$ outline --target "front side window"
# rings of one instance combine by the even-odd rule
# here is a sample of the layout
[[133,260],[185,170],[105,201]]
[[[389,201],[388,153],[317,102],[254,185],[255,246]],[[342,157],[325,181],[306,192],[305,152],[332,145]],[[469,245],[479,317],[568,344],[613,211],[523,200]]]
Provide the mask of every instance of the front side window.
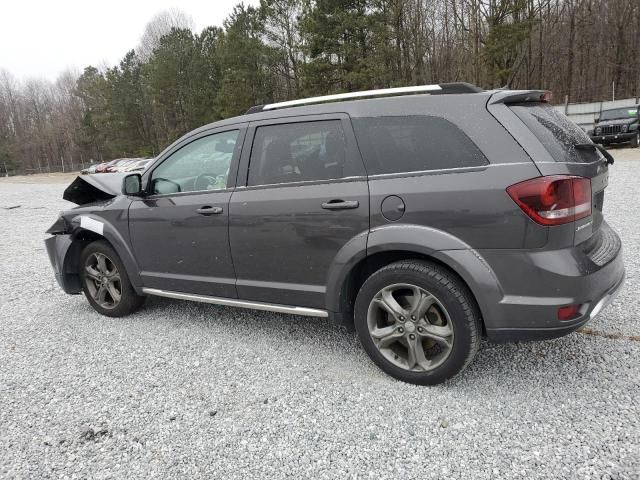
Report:
[[424,115],[425,116],[390,116],[355,118],[353,122],[359,146],[364,158],[368,173],[373,175],[377,174],[404,173],[453,168],[481,166],[488,164],[487,159],[466,134],[455,125],[444,118]]
[[307,181],[338,179],[363,173],[348,160],[346,137],[340,120],[327,120],[262,126],[257,128],[252,148],[248,178],[248,185],[252,186]]
[[200,138],[186,145],[174,153],[164,161],[153,171],[151,179],[152,194],[164,194],[195,191],[220,190],[226,188],[231,161],[233,156],[239,131],[233,130]]

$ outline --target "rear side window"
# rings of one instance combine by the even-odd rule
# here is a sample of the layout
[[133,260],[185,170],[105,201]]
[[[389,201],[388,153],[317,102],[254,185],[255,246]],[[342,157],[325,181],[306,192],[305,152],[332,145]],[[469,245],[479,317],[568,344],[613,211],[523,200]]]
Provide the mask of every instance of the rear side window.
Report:
[[575,145],[592,143],[586,132],[579,127],[563,114],[548,104],[533,102],[511,106],[512,111],[520,118],[544,146],[556,162],[589,163],[600,159],[599,154],[593,149],[576,149]]
[[249,186],[307,181],[315,181],[335,179],[362,174],[362,168],[349,161],[346,137],[340,120],[328,120],[261,126],[256,129],[250,160],[248,182]]
[[488,161],[478,148],[464,132],[444,118],[432,116],[388,116],[384,117],[357,118],[353,120],[354,126],[369,175],[421,171],[487,165]]

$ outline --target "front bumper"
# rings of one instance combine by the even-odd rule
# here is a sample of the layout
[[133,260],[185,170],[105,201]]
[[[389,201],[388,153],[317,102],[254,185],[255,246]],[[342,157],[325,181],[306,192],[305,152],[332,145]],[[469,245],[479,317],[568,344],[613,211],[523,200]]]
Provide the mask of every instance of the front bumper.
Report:
[[81,285],[79,277],[76,273],[70,273],[69,270],[70,265],[67,261],[69,253],[73,245],[71,235],[67,234],[58,234],[50,237],[45,240],[45,245],[57,282],[66,293],[71,294],[76,294],[81,292]]
[[589,135],[591,139],[594,143],[601,144],[624,143],[629,142],[633,139],[637,132],[633,131],[632,132],[612,134],[602,135]]

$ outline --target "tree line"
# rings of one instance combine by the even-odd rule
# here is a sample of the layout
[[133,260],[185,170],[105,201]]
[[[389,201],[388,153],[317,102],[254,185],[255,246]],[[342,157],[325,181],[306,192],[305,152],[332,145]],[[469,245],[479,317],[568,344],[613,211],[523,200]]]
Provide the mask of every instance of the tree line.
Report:
[[380,88],[445,82],[466,81],[483,87],[540,88],[553,90],[556,102],[610,100],[614,88],[618,99],[640,95],[640,2],[632,0],[261,0],[259,7],[237,5],[220,28],[214,25],[196,33],[189,17],[177,10],[160,13],[149,22],[139,44],[114,67],[87,66],[82,73],[64,72],[55,82],[33,79],[19,81],[6,71],[0,71],[0,170],[50,171],[125,156],[153,156],[182,134],[209,122],[242,113],[253,105],[307,96]]

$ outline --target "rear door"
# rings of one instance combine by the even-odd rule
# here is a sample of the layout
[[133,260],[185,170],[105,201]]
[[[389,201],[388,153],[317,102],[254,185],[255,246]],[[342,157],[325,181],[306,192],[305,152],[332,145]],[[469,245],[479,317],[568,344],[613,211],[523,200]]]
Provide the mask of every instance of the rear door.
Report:
[[349,242],[359,242],[364,251],[369,227],[369,193],[364,169],[347,114],[333,114],[286,118],[251,123],[247,135],[248,148],[243,149],[238,185],[230,200],[230,245],[237,278],[238,297],[242,299],[325,309],[325,296],[328,271],[339,251]]

